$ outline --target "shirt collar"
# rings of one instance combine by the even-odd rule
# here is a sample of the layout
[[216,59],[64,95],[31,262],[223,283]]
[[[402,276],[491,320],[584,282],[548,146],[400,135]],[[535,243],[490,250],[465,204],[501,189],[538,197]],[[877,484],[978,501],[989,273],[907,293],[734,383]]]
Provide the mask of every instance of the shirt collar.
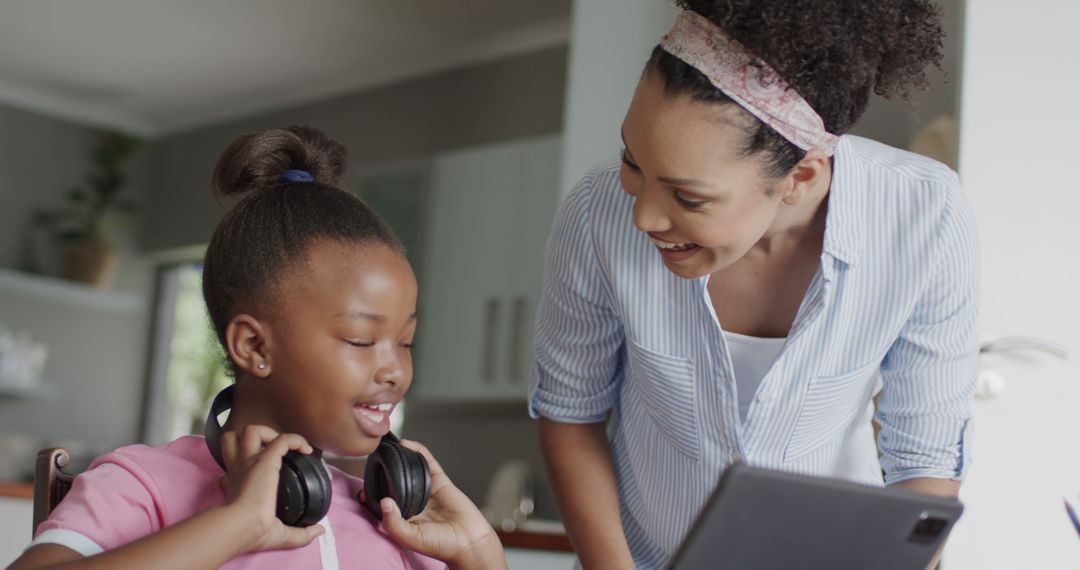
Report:
[[860,257],[862,241],[862,227],[863,217],[858,210],[859,193],[857,188],[853,188],[853,181],[858,179],[855,175],[856,165],[853,160],[850,140],[848,136],[842,136],[834,156],[833,169],[829,193],[825,232],[822,251],[850,266],[857,266]]

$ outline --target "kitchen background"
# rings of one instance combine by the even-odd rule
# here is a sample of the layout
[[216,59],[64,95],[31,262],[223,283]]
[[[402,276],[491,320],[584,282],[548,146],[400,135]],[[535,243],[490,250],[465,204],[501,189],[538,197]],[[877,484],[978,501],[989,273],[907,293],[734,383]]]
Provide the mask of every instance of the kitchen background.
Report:
[[[590,165],[618,151],[618,126],[648,52],[673,19],[674,9],[664,0],[461,0],[454,2],[348,0],[149,3],[133,0],[59,1],[0,4],[0,482],[0,494],[28,480],[37,448],[61,444],[76,453],[77,464],[103,451],[134,442],[160,443],[196,427],[221,373],[206,343],[198,287],[200,254],[223,210],[207,188],[214,161],[229,140],[252,129],[303,123],[316,125],[349,148],[349,188],[373,204],[403,236],[420,281],[422,314],[414,383],[399,418],[401,432],[430,446],[457,485],[478,503],[498,512],[532,480],[532,520],[556,522],[558,515],[545,480],[535,425],[524,408],[531,364],[532,317],[539,297],[543,244],[559,199]],[[1057,15],[1021,17],[992,2],[942,0],[947,31],[944,68],[913,112],[877,98],[853,133],[931,154],[960,167],[987,245],[987,333],[1048,337],[1063,348],[1076,347],[1077,301],[1062,287],[1078,278],[1075,227],[1058,204],[1065,163],[1042,148],[1077,148],[1073,139],[1016,150],[1017,141],[1042,140],[1055,126],[1065,96],[1019,111],[1027,92],[1011,93],[1009,77],[1079,95],[1077,72],[1034,63],[1044,52],[1064,53],[1065,28],[1044,33],[1047,27],[1080,15],[1080,9],[1034,0]],[[945,556],[945,568],[1010,568],[1036,558],[1040,568],[1076,567],[1080,546],[1060,511],[1060,495],[1080,493],[1080,459],[1059,449],[1079,432],[1060,418],[1079,401],[1077,366],[1021,349],[1023,360],[997,357],[976,407],[980,436],[971,483],[964,490],[969,509]],[[89,157],[101,128],[124,132],[143,141],[122,165],[127,178],[120,192],[135,208],[107,219],[117,258],[115,273],[98,287],[63,279],[62,257],[39,213],[64,206],[97,165]],[[29,501],[14,490],[0,500],[0,565],[16,557],[30,536]],[[569,567],[568,556],[524,549],[512,552],[513,567]],[[1042,178],[1021,194],[994,181],[1027,177],[1026,164],[1038,164]],[[1017,274],[1052,276],[1045,305]],[[1027,43],[1004,52],[993,42],[1003,32],[1022,30]],[[1020,246],[1015,231],[1021,227],[1049,237]],[[549,532],[558,526],[539,522],[521,528]],[[1010,124],[1013,134],[1003,139],[998,124]],[[1024,446],[1041,437],[1037,455]],[[1003,497],[1004,480],[1019,486]],[[1043,413],[1057,402],[1063,414]],[[1022,488],[1042,484],[1042,495]]]

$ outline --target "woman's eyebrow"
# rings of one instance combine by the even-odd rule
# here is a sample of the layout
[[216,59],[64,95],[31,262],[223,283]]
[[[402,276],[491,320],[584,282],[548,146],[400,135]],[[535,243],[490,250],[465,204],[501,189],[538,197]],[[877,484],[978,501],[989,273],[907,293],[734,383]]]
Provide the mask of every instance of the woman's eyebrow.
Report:
[[[712,189],[713,185],[707,182],[695,179],[686,178],[664,177],[657,177],[657,180],[663,183],[675,186],[691,187]],[[629,146],[626,141],[624,132],[621,128],[620,134],[625,152],[630,158],[633,158],[633,154],[630,150]]]
[[658,177],[657,180],[664,183],[676,186],[696,187],[705,188],[713,188],[712,184],[702,181],[694,179],[663,177]]

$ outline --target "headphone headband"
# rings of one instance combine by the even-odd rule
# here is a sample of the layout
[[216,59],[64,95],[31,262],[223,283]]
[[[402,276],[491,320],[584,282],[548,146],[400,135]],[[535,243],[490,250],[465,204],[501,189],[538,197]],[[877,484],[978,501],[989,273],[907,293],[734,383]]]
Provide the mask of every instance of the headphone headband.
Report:
[[204,432],[205,439],[209,450],[216,463],[223,469],[225,469],[220,446],[220,439],[223,427],[217,419],[224,411],[232,409],[235,384],[226,387],[217,394],[212,403],[205,423]]

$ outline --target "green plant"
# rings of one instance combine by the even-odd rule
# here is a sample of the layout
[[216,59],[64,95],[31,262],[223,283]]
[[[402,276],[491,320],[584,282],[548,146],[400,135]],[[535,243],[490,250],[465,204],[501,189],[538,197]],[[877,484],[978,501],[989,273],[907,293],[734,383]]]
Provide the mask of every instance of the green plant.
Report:
[[83,184],[70,190],[67,195],[65,205],[57,209],[38,211],[35,221],[49,228],[55,238],[62,243],[69,244],[88,242],[111,243],[110,224],[126,221],[136,210],[135,204],[120,194],[126,180],[125,166],[142,144],[140,139],[116,131],[98,130],[93,133],[94,143],[88,155],[91,166]]

